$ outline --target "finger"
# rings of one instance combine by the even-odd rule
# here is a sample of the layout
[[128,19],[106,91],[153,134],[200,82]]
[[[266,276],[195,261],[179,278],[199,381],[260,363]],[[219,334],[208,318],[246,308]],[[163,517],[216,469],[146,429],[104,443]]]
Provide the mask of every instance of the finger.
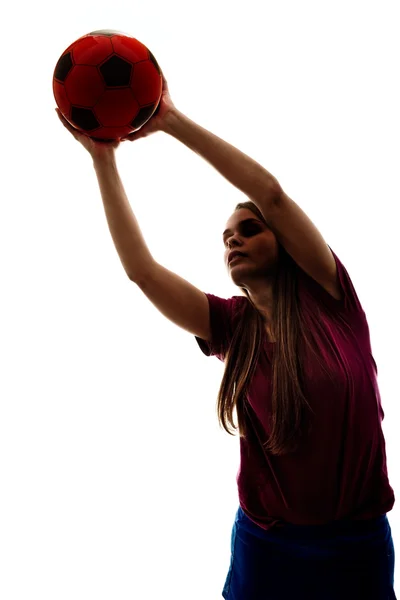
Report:
[[163,72],[161,72],[163,85],[163,89],[169,92],[168,83],[165,77]]
[[142,135],[144,134],[135,132],[131,134],[130,134],[123,138],[121,138],[121,141],[134,141],[144,136]]
[[77,132],[77,130],[73,127],[71,125],[65,118],[59,110],[60,109],[55,109],[60,120],[65,127],[75,136],[75,135]]
[[59,119],[64,126],[65,127],[72,133],[70,124],[69,124],[63,116],[58,110],[57,113]]
[[68,122],[65,118],[64,116],[58,108],[55,109],[58,116],[60,120],[64,123],[68,123]]

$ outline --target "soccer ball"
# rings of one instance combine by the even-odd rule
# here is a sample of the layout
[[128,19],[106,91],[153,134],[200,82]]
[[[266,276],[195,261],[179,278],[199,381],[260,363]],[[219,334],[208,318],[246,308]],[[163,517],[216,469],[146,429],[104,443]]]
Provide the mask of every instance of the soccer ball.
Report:
[[103,140],[115,140],[128,135],[142,127],[151,117],[157,109],[162,94],[162,75],[158,63],[152,54],[141,42],[125,33],[112,30],[98,30],[90,33],[78,39],[63,52],[56,65],[53,76],[53,92],[58,107],[63,115],[72,126],[96,139]]

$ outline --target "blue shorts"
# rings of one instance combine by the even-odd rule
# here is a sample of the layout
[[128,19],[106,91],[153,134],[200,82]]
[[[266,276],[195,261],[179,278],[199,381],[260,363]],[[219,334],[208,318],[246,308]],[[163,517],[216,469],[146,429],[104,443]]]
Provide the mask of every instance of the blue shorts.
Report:
[[343,522],[319,526],[300,526],[288,524],[282,528],[265,531],[250,520],[239,506],[232,531],[231,542],[231,562],[222,595],[226,600],[396,600],[394,589],[394,575],[395,553],[391,530],[386,514],[372,520]]

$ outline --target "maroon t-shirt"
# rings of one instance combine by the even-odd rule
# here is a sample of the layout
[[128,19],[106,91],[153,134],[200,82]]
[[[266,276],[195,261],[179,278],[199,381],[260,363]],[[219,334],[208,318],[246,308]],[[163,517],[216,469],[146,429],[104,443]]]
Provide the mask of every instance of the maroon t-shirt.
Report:
[[[343,519],[363,520],[380,516],[391,510],[396,499],[388,480],[385,445],[381,424],[384,417],[377,381],[377,369],[371,350],[369,329],[366,317],[346,269],[334,252],[342,293],[342,300],[337,300],[298,266],[297,272],[298,288],[298,301],[308,327],[312,327],[317,340],[319,354],[334,373],[333,382],[307,348],[303,350],[305,395],[311,407],[312,430],[308,437],[304,437],[296,453],[279,457],[271,455],[262,445],[268,438],[270,430],[268,417],[271,413],[271,360],[274,350],[274,343],[268,341],[265,333],[262,352],[247,395],[249,410],[245,411],[248,430],[248,440],[240,439],[240,465],[237,477],[239,501],[242,509],[251,520],[266,530],[286,522],[299,525],[317,525]],[[195,337],[200,348],[206,356],[215,356],[223,362],[233,334],[233,330],[248,300],[244,295],[225,299],[206,293],[209,302],[212,339],[210,343]],[[317,310],[319,314],[318,320],[311,317]]]

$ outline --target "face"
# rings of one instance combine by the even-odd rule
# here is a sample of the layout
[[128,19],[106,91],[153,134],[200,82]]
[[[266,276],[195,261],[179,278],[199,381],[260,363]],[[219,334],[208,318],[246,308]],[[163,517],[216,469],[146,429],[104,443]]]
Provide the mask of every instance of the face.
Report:
[[[257,289],[260,285],[265,285],[269,275],[274,273],[278,260],[278,244],[275,234],[249,209],[243,208],[235,211],[228,221],[223,236],[223,242],[225,247],[224,260],[233,282],[240,287],[244,287],[250,291],[252,287]],[[247,256],[235,258],[228,265],[228,256],[231,251],[243,252]]]

